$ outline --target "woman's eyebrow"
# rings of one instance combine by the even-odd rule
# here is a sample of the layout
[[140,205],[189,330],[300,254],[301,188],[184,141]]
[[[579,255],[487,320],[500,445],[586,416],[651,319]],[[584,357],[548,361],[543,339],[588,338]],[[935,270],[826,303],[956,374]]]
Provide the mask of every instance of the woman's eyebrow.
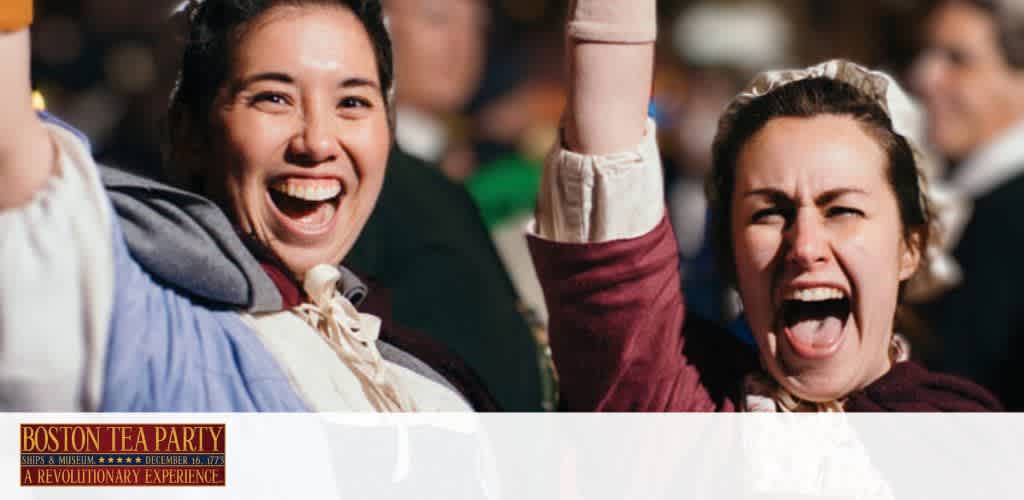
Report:
[[369,87],[380,90],[380,85],[374,80],[363,77],[353,77],[344,80],[337,86],[340,88]]
[[851,194],[868,195],[868,192],[860,188],[848,187],[832,189],[818,195],[815,199],[816,205],[826,205],[833,202],[839,198]]
[[[820,205],[826,205],[833,202],[837,199],[850,194],[865,195],[869,194],[866,190],[854,187],[844,187],[827,190],[815,197],[815,204]],[[747,191],[743,196],[744,198],[757,197],[766,198],[775,203],[785,202],[791,199],[789,195],[783,191],[775,188],[760,188]]]
[[776,202],[789,200],[790,198],[786,193],[781,190],[774,188],[760,188],[747,191],[743,196],[744,198],[759,197],[767,198]]
[[231,93],[232,95],[236,94],[254,83],[262,81],[270,81],[288,84],[294,84],[295,82],[291,76],[285,73],[275,72],[264,72],[248,76],[233,83],[231,87]]
[[[255,83],[263,81],[272,81],[292,85],[296,84],[294,78],[285,73],[277,72],[264,72],[248,76],[237,81],[231,87],[231,94],[236,94],[242,90]],[[367,87],[379,90],[380,86],[375,80],[363,77],[353,77],[342,80],[338,85],[338,88],[350,88]]]

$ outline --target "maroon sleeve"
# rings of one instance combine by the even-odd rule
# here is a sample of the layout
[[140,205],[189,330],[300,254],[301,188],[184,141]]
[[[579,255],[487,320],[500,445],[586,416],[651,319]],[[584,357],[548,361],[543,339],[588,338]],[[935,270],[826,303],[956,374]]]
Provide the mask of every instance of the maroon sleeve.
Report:
[[914,362],[909,361],[895,364],[890,371],[864,389],[851,394],[845,406],[846,410],[852,412],[996,412],[1005,411],[1003,405],[990,393],[979,385],[959,377],[929,371]]
[[679,277],[677,247],[667,217],[655,229],[639,238],[594,244],[565,244],[529,237],[530,248],[545,295],[550,318],[549,330],[554,360],[558,370],[562,408],[572,411],[714,411],[719,408],[701,381],[698,369],[687,361],[683,353],[684,306]]

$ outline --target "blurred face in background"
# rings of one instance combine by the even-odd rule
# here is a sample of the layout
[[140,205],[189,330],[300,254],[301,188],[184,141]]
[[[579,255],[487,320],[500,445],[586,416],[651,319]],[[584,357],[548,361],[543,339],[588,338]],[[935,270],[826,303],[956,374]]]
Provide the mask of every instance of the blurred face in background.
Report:
[[711,169],[712,158],[711,154],[712,144],[718,129],[718,121],[723,111],[739,89],[741,84],[736,82],[724,73],[713,70],[695,70],[690,73],[686,94],[683,100],[683,111],[675,137],[677,142],[679,167],[683,169],[682,174],[697,178],[703,178]]
[[395,50],[398,102],[432,114],[447,114],[460,110],[477,90],[483,69],[489,13],[483,0],[386,0],[385,6],[389,21]]
[[1024,116],[1024,72],[1011,66],[1004,55],[995,23],[988,12],[965,2],[947,0],[926,18],[923,33],[924,46],[912,70],[912,82],[929,112],[929,136],[934,145],[949,159],[958,162],[978,148],[985,145]]

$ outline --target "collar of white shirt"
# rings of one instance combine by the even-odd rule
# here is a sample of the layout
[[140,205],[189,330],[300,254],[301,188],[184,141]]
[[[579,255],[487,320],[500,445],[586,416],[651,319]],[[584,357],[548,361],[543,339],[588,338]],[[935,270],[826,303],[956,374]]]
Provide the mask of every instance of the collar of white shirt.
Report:
[[439,162],[447,145],[447,132],[443,123],[439,120],[413,108],[407,107],[400,107],[397,112],[396,131],[396,141],[403,151],[417,158],[433,163]]
[[954,174],[950,180],[950,184],[956,191],[973,199],[983,196],[1019,174],[1024,173],[1024,120],[1011,127],[1001,135],[971,155]]

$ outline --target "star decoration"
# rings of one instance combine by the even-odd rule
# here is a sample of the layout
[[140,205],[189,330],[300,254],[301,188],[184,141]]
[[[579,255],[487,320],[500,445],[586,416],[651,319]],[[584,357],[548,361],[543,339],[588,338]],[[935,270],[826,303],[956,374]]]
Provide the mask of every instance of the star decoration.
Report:
[[99,457],[98,462],[102,464],[105,463],[105,458],[103,457]]
[[136,464],[142,463],[142,458],[140,457],[136,457],[135,462]]

